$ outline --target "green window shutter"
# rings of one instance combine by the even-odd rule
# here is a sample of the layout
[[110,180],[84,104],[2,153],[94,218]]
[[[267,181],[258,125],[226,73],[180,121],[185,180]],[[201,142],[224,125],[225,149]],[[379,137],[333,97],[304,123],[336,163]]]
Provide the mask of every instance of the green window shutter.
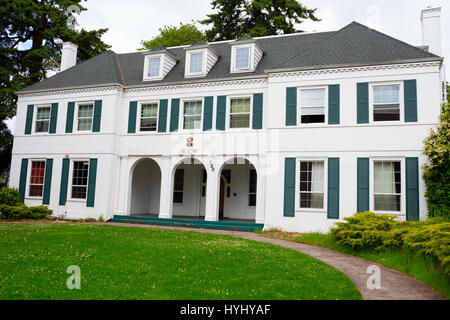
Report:
[[87,207],[94,207],[95,201],[96,178],[97,172],[97,164],[98,160],[96,159],[90,159],[89,169],[88,184],[87,197],[87,201],[86,203]]
[[331,126],[332,125],[340,124],[340,86],[339,84],[337,85],[329,85],[328,90],[328,122]]
[[31,134],[32,128],[33,115],[34,109],[34,105],[28,105],[27,107],[27,111],[25,129],[25,134],[27,135]]
[[58,103],[53,103],[51,107],[50,125],[49,132],[51,134],[55,134],[56,132],[57,123],[58,107]]
[[226,117],[226,96],[218,96],[217,99],[217,106],[216,125],[216,129],[222,131],[226,130],[225,129]]
[[262,93],[258,93],[253,95],[253,129],[257,130],[262,129],[263,115],[263,95]]
[[296,162],[296,158],[285,158],[285,174],[284,197],[284,217],[295,217],[295,192]]
[[60,189],[60,194],[59,205],[65,205],[67,200],[68,184],[69,171],[70,163],[70,159],[66,158],[64,158],[62,164],[61,180]]
[[68,104],[66,122],[66,133],[72,133],[73,131],[74,114],[75,106],[75,102],[69,102]]
[[406,158],[406,216],[408,221],[419,221],[419,169],[418,158],[416,157],[414,158]]
[[297,124],[297,88],[295,87],[289,87],[287,88],[286,89],[286,126],[296,126]]
[[357,163],[357,212],[362,212],[369,211],[369,183],[370,179],[369,174],[369,158],[358,158]]
[[339,200],[340,170],[340,158],[329,158],[328,161],[328,219],[339,219]]
[[213,112],[213,97],[211,96],[209,97],[205,97],[204,102],[204,112],[203,127],[203,131],[210,131],[212,130]]
[[159,108],[158,127],[158,132],[166,132],[167,126],[167,119],[168,105],[168,101],[167,99],[163,99],[161,100],[160,101]]
[[53,159],[48,159],[46,160],[45,173],[44,183],[43,198],[43,204],[45,205],[49,205],[50,203],[51,186],[52,174],[53,163]]
[[357,86],[357,122],[358,124],[362,124],[369,123],[369,88],[368,83],[358,83]]
[[180,99],[172,99],[171,104],[170,124],[170,132],[174,132],[178,131],[179,123],[180,103]]
[[128,132],[129,134],[136,133],[136,128],[137,110],[137,101],[130,101],[129,108],[128,128]]
[[416,122],[418,121],[417,108],[417,81],[415,80],[408,80],[404,81],[404,93],[405,115],[405,122]]
[[95,132],[100,132],[101,124],[102,105],[102,100],[96,100],[94,104],[94,111],[93,124],[92,131]]
[[27,179],[28,159],[22,159],[21,166],[20,176],[19,187],[19,192],[23,202],[25,198],[26,187]]

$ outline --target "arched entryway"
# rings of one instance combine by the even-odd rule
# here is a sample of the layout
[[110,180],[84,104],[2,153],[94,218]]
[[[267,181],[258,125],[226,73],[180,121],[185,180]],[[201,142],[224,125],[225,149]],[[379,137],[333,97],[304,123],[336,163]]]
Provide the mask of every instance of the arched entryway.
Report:
[[206,203],[206,198],[207,172],[205,167],[201,161],[195,158],[185,158],[178,163],[174,168],[173,175],[172,214],[172,218],[205,219]]
[[146,158],[137,162],[132,169],[131,178],[132,176],[131,185],[130,215],[154,216],[157,217],[160,209],[161,176],[161,171],[159,166],[154,159]]
[[220,181],[219,204],[219,220],[229,221],[240,220],[250,222],[255,222],[256,216],[257,182],[257,172],[255,166],[248,160],[244,158],[236,157],[225,162],[220,169]]

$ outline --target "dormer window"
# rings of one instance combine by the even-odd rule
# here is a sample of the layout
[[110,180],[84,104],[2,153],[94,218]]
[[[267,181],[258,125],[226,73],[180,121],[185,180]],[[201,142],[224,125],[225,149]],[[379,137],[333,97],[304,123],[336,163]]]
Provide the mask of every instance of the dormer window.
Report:
[[230,71],[231,73],[254,72],[257,66],[263,55],[263,52],[261,47],[256,40],[248,36],[244,36],[244,37],[235,41],[231,43],[231,66]]
[[177,63],[176,56],[175,56],[163,46],[157,48],[150,51],[144,52],[144,60],[143,81],[158,81],[163,79]]
[[218,57],[216,53],[211,49],[207,43],[203,41],[200,41],[195,44],[187,48],[185,48],[186,52],[185,77],[205,77],[217,61]]
[[160,69],[161,61],[161,57],[152,57],[154,58],[149,58],[148,65],[148,77],[150,78],[159,77],[160,75]]
[[249,69],[250,65],[250,47],[242,47],[240,48],[236,48],[235,69],[238,70]]
[[190,58],[189,65],[190,63],[189,73],[192,74],[198,74],[203,73],[203,56],[204,56],[203,52],[198,52],[200,53],[191,53],[189,54]]

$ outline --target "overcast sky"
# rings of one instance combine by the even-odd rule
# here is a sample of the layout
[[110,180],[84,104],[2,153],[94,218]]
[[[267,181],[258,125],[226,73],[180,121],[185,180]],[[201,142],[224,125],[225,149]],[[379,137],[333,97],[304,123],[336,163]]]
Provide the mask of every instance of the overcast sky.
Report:
[[[110,45],[115,52],[120,53],[136,51],[140,46],[140,41],[150,39],[159,34],[158,29],[165,25],[177,25],[181,22],[186,23],[205,18],[208,13],[212,12],[210,4],[211,0],[91,0],[82,3],[88,10],[81,13],[78,19],[79,27],[88,30],[103,28],[110,29],[104,36],[103,40]],[[301,3],[311,8],[317,8],[317,17],[322,20],[318,22],[307,21],[298,27],[305,31],[330,31],[340,29],[353,21],[357,21],[413,45],[422,45],[420,17],[421,11],[428,6],[442,6],[442,44],[444,57],[450,57],[449,33],[450,29],[450,2],[446,0],[316,0],[300,0]],[[14,121],[9,121],[10,129],[14,130]],[[203,30],[207,27],[199,25],[199,29]]]

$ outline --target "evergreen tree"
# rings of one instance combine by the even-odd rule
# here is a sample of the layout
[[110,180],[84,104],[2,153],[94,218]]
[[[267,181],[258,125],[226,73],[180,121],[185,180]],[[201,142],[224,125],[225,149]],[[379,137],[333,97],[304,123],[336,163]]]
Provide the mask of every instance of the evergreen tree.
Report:
[[211,29],[206,31],[206,36],[208,41],[215,41],[235,39],[247,34],[253,37],[295,33],[300,31],[295,28],[295,24],[299,24],[308,19],[315,21],[319,20],[314,14],[317,9],[310,9],[295,0],[212,0],[211,5],[216,12],[207,16],[207,18],[199,22],[206,25],[212,25]]

